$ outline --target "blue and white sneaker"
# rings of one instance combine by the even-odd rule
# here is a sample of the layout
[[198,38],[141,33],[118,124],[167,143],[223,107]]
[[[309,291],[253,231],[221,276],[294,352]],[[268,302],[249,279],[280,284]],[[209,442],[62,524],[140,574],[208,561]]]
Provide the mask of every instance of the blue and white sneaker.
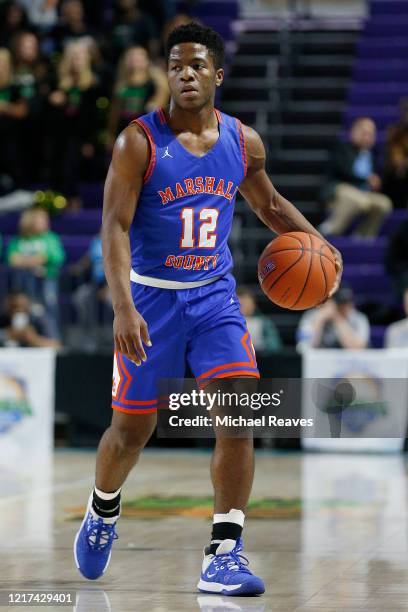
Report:
[[264,593],[265,587],[262,579],[252,574],[248,567],[248,559],[239,553],[243,550],[243,543],[241,537],[237,541],[230,539],[223,540],[219,545],[215,555],[209,554],[204,550],[204,556],[201,577],[197,585],[198,589],[202,592],[215,593],[226,595],[258,595]]
[[93,496],[91,493],[84,519],[76,536],[74,544],[74,554],[76,565],[79,570],[84,577],[90,580],[95,580],[101,576],[106,570],[110,562],[112,545],[118,537],[115,531],[115,527],[118,517],[110,519],[104,519],[98,516],[92,509],[92,500]]

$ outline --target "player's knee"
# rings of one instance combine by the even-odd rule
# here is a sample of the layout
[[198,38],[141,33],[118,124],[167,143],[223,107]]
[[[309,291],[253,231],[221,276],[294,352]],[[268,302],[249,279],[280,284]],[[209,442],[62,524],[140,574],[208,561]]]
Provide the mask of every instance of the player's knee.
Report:
[[154,427],[150,429],[148,428],[143,428],[141,431],[133,429],[125,430],[127,429],[117,429],[115,432],[115,437],[117,445],[126,453],[138,452],[144,448],[151,436],[154,430]]
[[146,414],[124,415],[119,413],[119,415],[114,414],[112,419],[111,430],[115,444],[126,453],[140,451],[147,443],[154,431],[157,423],[157,418],[155,413],[147,415]]

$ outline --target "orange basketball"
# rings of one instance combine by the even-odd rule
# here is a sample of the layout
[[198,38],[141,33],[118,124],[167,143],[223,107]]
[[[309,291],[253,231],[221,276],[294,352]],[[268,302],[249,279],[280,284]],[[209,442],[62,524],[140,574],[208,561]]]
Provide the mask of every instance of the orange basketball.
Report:
[[314,307],[324,300],[334,285],[336,274],[335,261],[332,252],[326,244],[318,237],[304,232],[289,232],[279,236],[268,244],[260,257],[258,265],[258,277],[262,290],[272,302],[284,308],[292,310],[302,310]]

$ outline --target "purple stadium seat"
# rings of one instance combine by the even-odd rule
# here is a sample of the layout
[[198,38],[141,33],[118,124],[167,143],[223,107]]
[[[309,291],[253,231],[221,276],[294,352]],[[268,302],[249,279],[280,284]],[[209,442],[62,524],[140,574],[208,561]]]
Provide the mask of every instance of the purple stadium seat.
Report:
[[[66,212],[51,217],[51,229],[60,234],[86,235],[91,236],[98,234],[101,225],[102,213],[101,209],[85,209],[73,212]],[[9,213],[0,216],[0,235],[15,235],[18,231],[18,222],[20,217],[20,213]]]
[[345,115],[345,120],[349,126],[356,118],[363,116],[369,116],[375,121],[378,129],[385,129],[391,124],[397,122],[399,119],[399,112],[398,107],[394,106],[389,107],[373,106],[363,106],[349,107]]
[[376,301],[383,304],[395,304],[395,295],[390,280],[387,275],[383,265],[379,264],[346,264],[344,270],[343,281],[352,287],[356,295],[356,300],[358,304],[364,301]]
[[401,59],[408,57],[408,42],[407,38],[397,37],[382,37],[378,39],[369,37],[369,38],[362,37],[358,45],[358,49],[357,53],[360,58],[380,58],[383,60],[390,58]]
[[384,223],[379,233],[383,236],[388,236],[394,232],[402,222],[408,220],[408,211],[403,209],[397,209],[392,212],[384,221]]
[[197,17],[206,25],[214,29],[221,34],[226,41],[230,40],[233,36],[231,27],[233,21],[237,19],[239,15],[239,2],[236,0],[218,0],[197,3],[192,6],[189,6],[187,12],[193,16]]
[[378,264],[383,262],[387,241],[386,237],[379,237],[369,241],[367,240],[351,236],[341,236],[337,237],[331,237],[330,241],[341,251],[345,265],[352,264]]
[[206,26],[213,28],[216,31],[222,36],[224,40],[229,40],[232,38],[231,27],[231,19],[228,17],[217,17],[219,16],[214,17],[206,16],[203,20]]
[[69,264],[77,262],[87,252],[91,239],[89,236],[72,236],[62,235],[61,239],[67,255],[66,263]]
[[217,16],[232,19],[237,19],[239,12],[239,2],[236,0],[216,0],[216,2],[200,2],[189,11],[196,16],[204,20],[206,17],[211,16],[216,12]]
[[353,72],[353,79],[354,83],[363,81],[368,82],[404,82],[408,78],[406,61],[401,59],[394,59],[381,63],[378,58],[368,59],[356,57]]
[[18,230],[18,222],[20,215],[19,213],[8,213],[0,216],[0,235],[11,234],[16,234]]
[[398,104],[399,100],[404,97],[408,96],[408,77],[406,82],[396,83],[357,83],[353,85],[348,94],[348,104],[354,106],[368,105],[373,105],[389,106]]
[[95,209],[101,209],[103,200],[103,183],[82,183],[80,186],[80,195],[86,208]]
[[101,209],[85,209],[73,212],[67,212],[52,218],[51,224],[54,231],[60,234],[84,235],[93,236],[99,233],[102,217],[102,213]]
[[371,326],[370,333],[370,344],[372,348],[383,348],[384,344],[384,337],[386,329],[386,326]]
[[398,17],[404,16],[408,16],[408,5],[406,0],[371,0],[371,2],[369,3],[371,15],[376,16],[394,16]]
[[363,33],[365,37],[374,37],[376,38],[384,36],[384,32],[388,36],[393,35],[391,36],[401,37],[405,36],[408,28],[408,17],[402,17],[398,19],[394,17],[389,18],[384,17],[371,20],[367,22],[364,28]]

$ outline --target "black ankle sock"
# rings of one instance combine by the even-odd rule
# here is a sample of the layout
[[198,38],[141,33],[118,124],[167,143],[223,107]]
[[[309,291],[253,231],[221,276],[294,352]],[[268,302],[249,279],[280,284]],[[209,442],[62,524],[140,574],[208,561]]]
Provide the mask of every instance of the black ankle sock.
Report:
[[210,546],[206,550],[207,554],[216,554],[216,551],[221,541],[227,539],[237,540],[241,536],[243,528],[239,524],[228,522],[220,522],[213,524],[213,530],[212,528],[211,542]]
[[93,495],[92,507],[95,512],[99,516],[103,518],[111,518],[119,515],[120,507],[121,493],[119,492],[117,496],[110,500],[105,500],[100,498],[94,490]]

